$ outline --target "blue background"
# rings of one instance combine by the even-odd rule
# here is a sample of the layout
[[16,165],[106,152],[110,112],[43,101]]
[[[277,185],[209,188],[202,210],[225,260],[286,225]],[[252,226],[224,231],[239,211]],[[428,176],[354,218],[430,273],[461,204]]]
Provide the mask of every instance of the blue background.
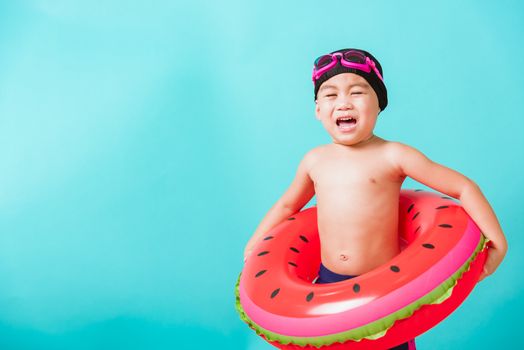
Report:
[[[263,216],[290,183],[300,159],[311,147],[331,141],[315,117],[310,66],[317,55],[348,46],[367,49],[381,61],[391,103],[379,119],[375,134],[412,145],[436,161],[460,171],[478,183],[498,215],[509,241],[509,253],[497,273],[483,282],[452,316],[416,340],[420,349],[463,349],[516,348],[524,345],[519,333],[524,283],[522,274],[524,217],[522,180],[524,141],[522,134],[524,4],[517,1],[338,1],[252,1],[102,1],[28,0],[0,2],[0,349],[272,349],[239,320],[234,308],[233,286],[242,266],[243,247]],[[422,187],[410,180],[403,187]]]

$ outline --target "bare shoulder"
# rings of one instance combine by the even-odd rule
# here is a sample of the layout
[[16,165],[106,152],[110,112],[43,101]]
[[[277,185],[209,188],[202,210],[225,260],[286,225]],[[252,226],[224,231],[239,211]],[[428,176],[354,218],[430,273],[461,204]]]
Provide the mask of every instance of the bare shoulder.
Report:
[[436,164],[420,151],[414,147],[398,142],[392,142],[388,145],[387,158],[401,173],[411,177],[420,182],[422,178],[419,174],[423,173],[434,173]]
[[329,153],[329,145],[321,145],[312,149],[305,154],[302,161],[304,163],[309,167],[311,166],[328,153]]
[[391,159],[396,161],[400,161],[406,156],[411,155],[415,153],[421,153],[413,147],[403,143],[395,141],[386,141],[384,145],[387,156]]

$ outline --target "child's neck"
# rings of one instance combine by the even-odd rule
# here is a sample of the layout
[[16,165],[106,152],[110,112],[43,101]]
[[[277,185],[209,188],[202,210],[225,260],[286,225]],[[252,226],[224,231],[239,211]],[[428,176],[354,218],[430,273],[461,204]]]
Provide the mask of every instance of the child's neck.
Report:
[[346,145],[341,143],[334,142],[334,143],[343,147],[352,148],[357,148],[365,146],[377,140],[378,138],[376,135],[372,134],[371,134],[371,136],[366,139],[359,142],[355,144],[350,145]]

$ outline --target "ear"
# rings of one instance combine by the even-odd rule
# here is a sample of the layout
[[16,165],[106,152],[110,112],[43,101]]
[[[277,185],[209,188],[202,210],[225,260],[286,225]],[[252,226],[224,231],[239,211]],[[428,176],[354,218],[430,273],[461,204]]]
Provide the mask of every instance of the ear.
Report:
[[320,115],[320,108],[318,104],[317,100],[315,100],[315,116],[317,120],[321,120]]

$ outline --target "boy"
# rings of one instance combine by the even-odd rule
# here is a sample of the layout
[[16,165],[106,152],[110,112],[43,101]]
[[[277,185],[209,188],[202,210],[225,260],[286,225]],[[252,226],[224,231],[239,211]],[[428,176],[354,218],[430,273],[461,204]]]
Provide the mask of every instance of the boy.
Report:
[[[493,273],[501,262],[507,250],[507,243],[494,212],[476,184],[465,176],[451,169],[431,161],[414,148],[397,142],[388,141],[374,135],[373,131],[378,115],[387,105],[387,91],[383,81],[381,64],[370,53],[356,49],[343,49],[320,57],[315,61],[313,76],[316,107],[315,114],[332,138],[333,143],[315,148],[307,153],[299,164],[295,179],[284,194],[267,213],[245,248],[244,259],[248,258],[254,246],[262,235],[282,221],[298,212],[316,193],[317,199],[317,216],[321,250],[321,265],[317,283],[335,282],[365,273],[387,262],[400,252],[397,233],[398,221],[399,193],[404,180],[408,176],[438,191],[461,201],[463,207],[491,242],[488,257],[480,280]],[[408,348],[407,343],[395,349]]]

